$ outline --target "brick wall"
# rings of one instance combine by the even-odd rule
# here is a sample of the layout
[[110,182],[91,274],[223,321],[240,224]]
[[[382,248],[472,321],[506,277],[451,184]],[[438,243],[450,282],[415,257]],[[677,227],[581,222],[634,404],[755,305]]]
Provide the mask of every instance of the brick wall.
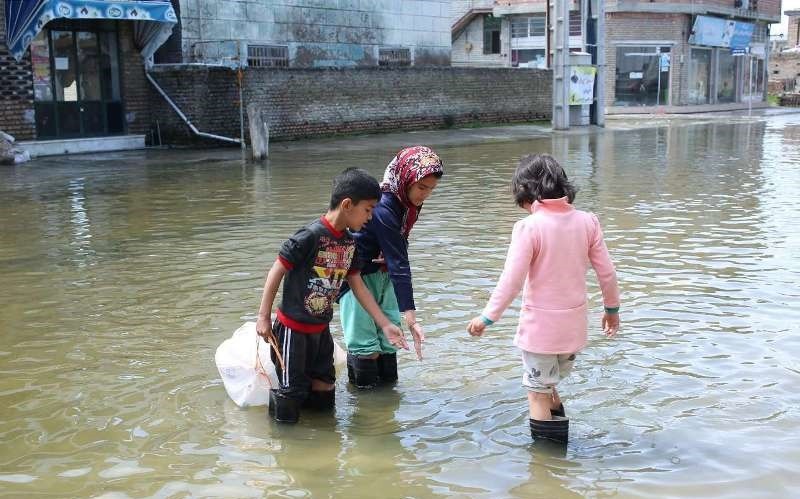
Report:
[[[744,19],[750,18],[752,20],[758,17],[768,16],[774,19],[779,19],[781,15],[781,0],[758,0],[757,9],[753,10],[745,8],[735,8],[734,0],[606,0],[606,7],[609,12],[614,9],[625,10],[633,10],[638,9],[645,10],[649,9],[653,12],[662,12],[666,9],[679,9],[681,13],[712,14],[719,14],[735,16]],[[742,0],[744,5],[748,5],[748,0]]]
[[127,126],[127,133],[134,134],[142,134],[148,132],[153,125],[150,111],[153,100],[155,96],[150,84],[146,79],[144,69],[144,63],[138,48],[134,44],[133,32],[134,22],[120,22],[118,39],[120,44],[122,75],[122,90],[125,107]]
[[35,125],[33,119],[33,81],[29,51],[21,61],[17,62],[9,52],[6,43],[5,20],[5,2],[0,2],[0,130],[12,135],[18,140],[32,139],[35,134]]
[[[285,139],[328,134],[419,129],[477,122],[517,122],[550,118],[552,74],[549,70],[466,68],[414,68],[392,69],[251,69],[245,72],[245,104],[256,101],[270,117],[270,138]],[[231,137],[239,137],[238,95],[234,71],[216,68],[185,67],[181,68],[157,68],[154,74],[161,85],[201,131]],[[166,142],[194,141],[185,125],[162,102],[156,101],[152,106]]]
[[791,48],[796,46],[800,44],[800,40],[798,37],[798,33],[800,30],[800,17],[791,16],[789,19],[787,36],[788,42],[788,47]]
[[606,62],[607,66],[606,79],[606,106],[613,106],[615,98],[615,74],[617,51],[617,46],[629,45],[635,45],[639,42],[648,41],[644,45],[660,42],[674,42],[671,46],[670,91],[672,105],[685,105],[688,80],[688,35],[690,16],[681,14],[668,14],[656,15],[649,13],[631,13],[615,12],[606,14]]
[[[240,136],[239,121],[239,96],[235,71],[218,67],[183,66],[169,69],[156,66],[151,74],[170,97],[198,129],[203,132],[236,138]],[[157,120],[164,143],[206,143],[207,141],[197,138],[159,94],[153,93],[151,105],[154,110],[152,117],[153,121]],[[220,142],[208,142],[209,145],[218,145]]]
[[789,91],[795,91],[799,88],[800,80],[800,53],[783,52],[771,54],[769,60],[769,81],[774,92]]

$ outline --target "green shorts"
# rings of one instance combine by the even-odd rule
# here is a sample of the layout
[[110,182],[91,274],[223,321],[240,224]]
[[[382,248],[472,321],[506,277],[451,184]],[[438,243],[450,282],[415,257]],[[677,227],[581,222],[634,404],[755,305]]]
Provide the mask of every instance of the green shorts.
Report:
[[[348,291],[340,300],[340,315],[346,348],[349,353],[358,356],[366,356],[378,353],[394,353],[398,350],[391,344],[369,314],[357,300],[352,291]],[[383,312],[389,320],[399,327],[401,323],[400,312],[395,293],[388,272],[380,271],[362,276],[363,281]]]

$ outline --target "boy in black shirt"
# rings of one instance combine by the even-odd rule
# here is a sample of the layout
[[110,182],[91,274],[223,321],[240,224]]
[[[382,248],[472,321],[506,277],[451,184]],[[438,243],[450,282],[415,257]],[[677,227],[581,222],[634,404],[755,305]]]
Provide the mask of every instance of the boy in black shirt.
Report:
[[[333,364],[333,340],[328,327],[333,315],[332,305],[344,281],[348,282],[358,300],[382,329],[388,340],[396,346],[408,348],[402,330],[386,318],[361,279],[359,269],[353,267],[356,244],[348,230],[358,231],[369,220],[381,194],[377,180],[361,169],[349,168],[334,178],[330,205],[326,214],[302,228],[282,245],[278,258],[267,275],[257,321],[256,331],[267,341],[273,338],[278,348],[271,353],[280,382],[280,388],[271,391],[269,411],[280,422],[297,423],[301,404],[320,409],[333,408],[335,372]],[[277,319],[271,324],[272,302],[283,279],[282,301],[276,312]]]

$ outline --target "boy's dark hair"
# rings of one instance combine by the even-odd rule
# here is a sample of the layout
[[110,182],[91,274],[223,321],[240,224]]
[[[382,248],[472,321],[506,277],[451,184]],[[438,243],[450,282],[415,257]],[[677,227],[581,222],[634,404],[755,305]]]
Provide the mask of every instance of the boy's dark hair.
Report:
[[344,199],[349,198],[356,204],[364,200],[379,200],[381,196],[381,190],[378,181],[363,169],[351,167],[338,174],[333,180],[332,192],[330,202],[330,210],[336,209]]
[[557,199],[566,196],[570,204],[574,201],[576,190],[569,181],[563,169],[553,157],[547,154],[530,154],[522,158],[512,178],[511,189],[517,205],[521,207],[526,203],[531,203],[545,199]]

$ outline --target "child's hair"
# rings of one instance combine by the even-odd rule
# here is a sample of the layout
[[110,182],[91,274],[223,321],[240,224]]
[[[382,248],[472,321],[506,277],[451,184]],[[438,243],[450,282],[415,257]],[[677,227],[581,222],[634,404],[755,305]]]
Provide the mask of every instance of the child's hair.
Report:
[[356,204],[364,200],[379,200],[381,196],[381,190],[377,180],[364,170],[359,168],[351,167],[338,174],[333,180],[332,192],[330,202],[330,209],[336,209],[345,198],[349,198]]
[[547,154],[530,154],[522,158],[512,178],[511,189],[517,205],[521,207],[526,203],[531,203],[545,199],[557,199],[566,196],[570,204],[574,201],[576,190],[569,181],[563,169],[553,157]]

